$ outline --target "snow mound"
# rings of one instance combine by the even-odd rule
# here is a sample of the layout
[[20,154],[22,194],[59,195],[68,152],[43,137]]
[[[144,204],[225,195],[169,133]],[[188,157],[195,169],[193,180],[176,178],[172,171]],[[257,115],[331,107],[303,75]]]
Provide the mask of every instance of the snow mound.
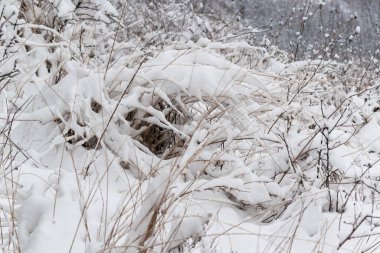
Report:
[[[159,48],[132,40],[125,42],[125,35],[116,35],[130,20],[123,23],[118,18],[119,3],[92,0],[80,2],[67,0],[63,1],[34,1],[10,1],[0,2],[0,53],[4,56],[0,63],[0,90],[1,168],[0,191],[2,250],[8,252],[222,252],[228,249],[240,252],[313,252],[349,252],[355,247],[365,251],[377,247],[376,236],[379,232],[379,130],[379,77],[371,74],[357,77],[364,69],[331,61],[317,60],[288,63],[286,54],[274,48],[258,48],[242,42],[221,43],[202,37],[203,33],[180,33],[189,40],[166,38]],[[194,26],[212,33],[208,20],[196,15]],[[184,5],[169,1],[168,6],[181,9]]]

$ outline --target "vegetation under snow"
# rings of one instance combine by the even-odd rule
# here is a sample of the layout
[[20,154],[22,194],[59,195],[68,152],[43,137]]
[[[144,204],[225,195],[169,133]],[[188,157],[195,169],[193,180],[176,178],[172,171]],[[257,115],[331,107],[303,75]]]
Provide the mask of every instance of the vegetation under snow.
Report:
[[[343,63],[331,59],[328,46],[314,60],[291,61],[295,57],[266,44],[261,47],[250,45],[239,32],[245,28],[238,24],[227,26],[218,18],[202,14],[200,7],[189,2],[160,1],[148,3],[98,0],[77,1],[73,0],[49,1],[5,0],[0,3],[0,87],[1,166],[0,197],[1,245],[3,252],[251,252],[375,252],[380,246],[378,238],[380,219],[379,193],[380,150],[379,79],[376,54],[362,66],[353,61]],[[251,29],[246,36],[251,36],[257,30]]]

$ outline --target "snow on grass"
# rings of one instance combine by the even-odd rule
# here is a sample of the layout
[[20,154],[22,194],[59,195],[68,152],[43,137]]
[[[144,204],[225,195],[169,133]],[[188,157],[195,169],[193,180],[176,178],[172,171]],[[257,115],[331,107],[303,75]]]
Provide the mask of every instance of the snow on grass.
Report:
[[[342,63],[318,60],[289,63],[285,54],[274,49],[255,48],[244,42],[230,43],[214,42],[209,39],[171,41],[171,36],[158,48],[131,39],[129,47],[125,47],[124,35],[120,38],[109,35],[118,28],[115,8],[107,1],[88,1],[88,5],[94,8],[94,20],[72,1],[61,1],[59,10],[38,19],[26,7],[16,19],[12,16],[20,1],[0,3],[0,9],[6,9],[0,19],[0,51],[4,57],[0,62],[0,114],[1,144],[0,214],[2,251],[7,252],[291,252],[357,252],[378,250],[379,215],[379,126],[378,77],[370,74],[357,78],[357,72],[364,71],[358,65],[350,69]],[[37,11],[46,12],[50,7],[40,3],[35,5]],[[205,25],[212,30],[207,22],[196,16],[196,24]],[[203,35],[201,31],[192,34],[182,31],[190,37]],[[173,9],[183,6],[172,3]]]

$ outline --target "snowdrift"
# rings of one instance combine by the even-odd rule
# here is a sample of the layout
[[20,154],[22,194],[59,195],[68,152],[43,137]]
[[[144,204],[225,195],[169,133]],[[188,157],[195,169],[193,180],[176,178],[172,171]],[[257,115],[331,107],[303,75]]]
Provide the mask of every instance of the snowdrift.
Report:
[[[1,3],[0,40],[0,79],[1,175],[0,188],[2,251],[7,252],[313,252],[374,252],[378,251],[380,154],[379,77],[358,66],[320,59],[290,62],[286,54],[274,48],[258,48],[243,42],[222,43],[202,36],[211,31],[210,24],[199,16],[191,17],[191,26],[174,43],[169,35],[159,48],[149,43],[142,46],[135,40],[125,41],[124,28],[113,5],[106,1],[86,1],[81,4],[68,0],[39,2],[21,1],[6,1]],[[180,11],[181,4],[170,3]]]

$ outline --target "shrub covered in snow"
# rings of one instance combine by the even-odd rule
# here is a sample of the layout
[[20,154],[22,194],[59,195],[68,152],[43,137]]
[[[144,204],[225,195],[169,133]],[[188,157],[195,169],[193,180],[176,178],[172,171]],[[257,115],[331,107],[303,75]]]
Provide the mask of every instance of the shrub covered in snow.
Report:
[[7,0],[0,3],[0,83],[1,175],[0,188],[2,251],[7,252],[220,252],[232,251],[281,252],[349,252],[354,248],[370,251],[376,250],[379,218],[379,123],[379,77],[374,58],[365,67],[320,59],[289,62],[287,54],[272,47],[256,47],[241,41],[225,42],[223,36],[234,37],[232,31],[220,31],[220,22],[195,11],[191,2],[160,1],[149,3],[98,0],[22,1]]

